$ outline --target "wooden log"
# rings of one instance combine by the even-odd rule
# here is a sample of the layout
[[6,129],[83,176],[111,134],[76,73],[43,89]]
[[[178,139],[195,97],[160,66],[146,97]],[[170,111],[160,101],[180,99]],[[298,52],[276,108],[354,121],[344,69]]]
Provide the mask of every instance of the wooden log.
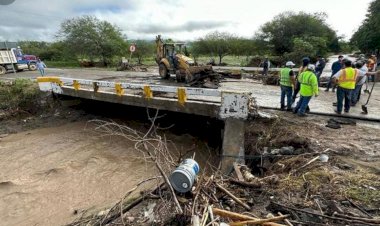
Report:
[[233,164],[233,165],[235,172],[239,181],[244,181],[244,179],[242,174],[239,168],[239,167],[235,161]]
[[239,204],[247,210],[251,210],[250,206],[249,206],[234,195],[226,189],[217,183],[215,183],[218,188],[230,197]]
[[281,215],[283,216],[279,216],[271,218],[266,219],[250,220],[245,221],[237,222],[230,223],[230,226],[237,226],[254,225],[258,225],[269,222],[273,222],[280,221],[288,217],[290,215]]
[[345,218],[355,220],[361,221],[365,222],[370,223],[380,224],[380,219],[375,219],[365,218],[357,217],[349,216],[337,213],[336,213],[333,215],[341,218]]
[[249,216],[237,213],[229,211],[216,208],[212,208],[213,213],[216,215],[223,217],[229,218],[235,220],[257,220],[260,218],[256,218]]
[[229,179],[229,183],[230,182],[234,184],[240,185],[246,187],[256,188],[260,188],[262,185],[262,183],[260,182],[256,183],[241,181],[233,179]]
[[[220,209],[216,208],[212,208],[213,213],[221,217],[228,218],[235,220],[260,220],[259,218],[255,218],[250,216],[245,215],[233,212]],[[284,225],[271,222],[267,222],[262,224],[265,226],[286,226]]]
[[[288,219],[284,219],[285,223],[289,226],[293,226],[293,225]],[[282,216],[284,215],[280,212],[277,213],[281,216]]]
[[[347,218],[336,217],[325,215],[319,214],[304,210],[293,207],[288,206],[274,202],[270,202],[273,204],[281,207],[284,208],[299,212],[302,212],[308,214],[325,218],[338,221],[343,221],[351,223],[359,223],[363,225],[380,225],[377,223],[373,223],[367,222],[360,220],[349,219]],[[369,219],[372,220],[376,220],[374,219]]]

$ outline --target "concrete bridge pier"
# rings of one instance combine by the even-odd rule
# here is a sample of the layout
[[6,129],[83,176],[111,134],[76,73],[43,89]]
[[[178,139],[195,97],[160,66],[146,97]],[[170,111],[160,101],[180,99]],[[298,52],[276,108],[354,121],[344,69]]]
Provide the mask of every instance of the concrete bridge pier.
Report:
[[231,172],[233,168],[233,163],[236,162],[243,164],[245,163],[244,158],[245,151],[244,146],[245,121],[240,119],[230,118],[225,120],[225,126],[223,138],[222,160],[221,165],[221,169],[223,173],[227,174]]
[[245,152],[244,146],[245,128],[245,122],[248,117],[250,110],[250,104],[252,100],[251,93],[222,92],[222,97],[220,113],[220,118],[225,121],[225,125],[223,137],[223,141],[221,165],[221,169],[224,174],[228,174],[232,171],[233,167],[233,163],[236,162],[244,164],[246,159],[244,158]]

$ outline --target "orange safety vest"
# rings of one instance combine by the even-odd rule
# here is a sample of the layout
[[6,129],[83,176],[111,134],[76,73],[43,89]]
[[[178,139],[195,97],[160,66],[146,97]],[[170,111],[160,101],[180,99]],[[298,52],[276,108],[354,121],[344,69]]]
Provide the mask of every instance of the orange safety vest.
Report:
[[358,74],[358,70],[351,67],[349,67],[342,70],[341,74],[338,80],[338,85],[343,88],[348,89],[355,89],[356,81]]

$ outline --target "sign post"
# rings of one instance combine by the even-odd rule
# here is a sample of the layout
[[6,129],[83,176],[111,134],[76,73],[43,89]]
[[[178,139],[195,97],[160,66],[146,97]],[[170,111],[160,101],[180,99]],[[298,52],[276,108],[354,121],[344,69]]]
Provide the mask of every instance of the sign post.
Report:
[[131,61],[131,60],[133,52],[137,51],[136,50],[136,46],[134,42],[130,47],[129,49],[131,53],[130,54],[130,63]]

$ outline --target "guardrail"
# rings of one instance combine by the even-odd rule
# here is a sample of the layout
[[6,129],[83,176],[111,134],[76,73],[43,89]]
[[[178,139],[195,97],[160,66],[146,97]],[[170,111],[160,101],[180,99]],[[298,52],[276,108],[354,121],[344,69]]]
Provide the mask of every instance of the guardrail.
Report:
[[122,96],[121,95],[125,94],[125,90],[139,90],[143,92],[143,97],[148,99],[153,97],[153,92],[161,92],[175,94],[177,95],[179,103],[185,103],[188,95],[201,96],[209,96],[220,97],[221,93],[219,90],[213,89],[196,88],[186,87],[179,87],[169,86],[153,85],[130,83],[124,83],[105,81],[96,81],[92,80],[78,79],[59,77],[38,77],[37,80],[42,91],[48,91],[52,90],[56,93],[62,93],[60,88],[63,87],[72,88],[76,90],[82,89],[89,90],[95,92],[99,92],[103,87],[108,89],[104,91],[110,91],[114,89],[116,95]]
[[[154,100],[158,101],[173,100],[173,98],[177,98],[178,105],[185,107],[186,103],[190,103],[194,106],[194,101],[189,101],[187,96],[210,97],[219,97],[221,101],[220,100],[218,117],[222,119],[229,118],[237,118],[246,119],[252,106],[252,98],[251,93],[246,92],[228,91],[223,91],[215,89],[167,86],[117,82],[79,79],[60,77],[38,77],[37,80],[41,91],[51,91],[58,94],[62,94],[80,96],[79,93],[84,91],[93,93],[94,94],[113,94],[117,97],[139,97],[143,100]],[[200,101],[196,101],[197,106],[200,107],[208,105],[207,101],[198,100]],[[174,94],[174,97],[170,98],[163,98],[161,93]],[[155,97],[155,92],[160,93],[160,96]],[[192,112],[197,113],[195,108]],[[153,106],[152,102],[153,107],[157,107],[157,103]],[[137,90],[139,94],[135,94]],[[124,104],[128,104],[127,100]]]

